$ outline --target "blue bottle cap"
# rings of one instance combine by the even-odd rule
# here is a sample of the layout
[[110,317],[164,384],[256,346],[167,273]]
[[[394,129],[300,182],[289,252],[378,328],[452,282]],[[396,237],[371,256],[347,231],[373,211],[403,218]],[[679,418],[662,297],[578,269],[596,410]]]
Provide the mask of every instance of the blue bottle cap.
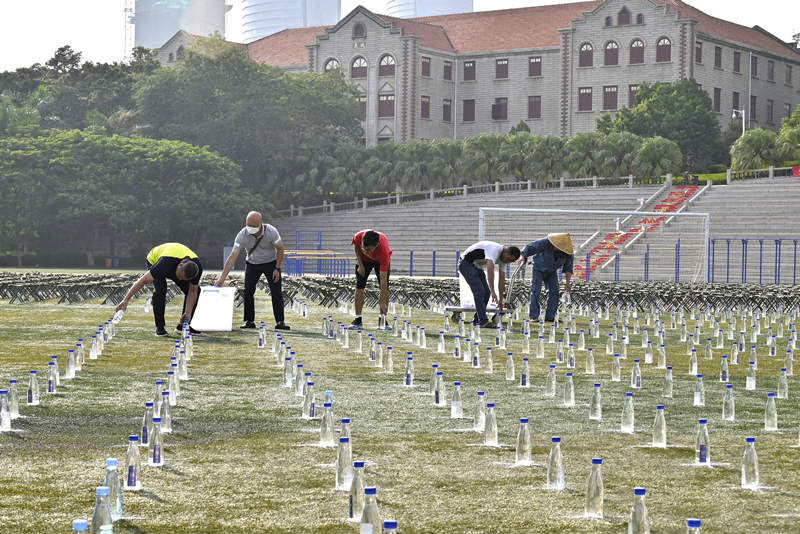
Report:
[[667,366],[666,368],[667,370],[671,370],[674,368],[671,366]]
[[7,390],[0,390],[0,395],[6,395],[8,393]]
[[305,371],[304,376],[311,376],[312,373],[310,372],[306,372]]
[[572,373],[567,373],[567,376],[572,376]]
[[477,396],[483,396],[485,395],[484,391],[478,391],[477,394]]
[[115,458],[109,458],[107,459],[106,460],[106,467],[117,467],[118,463],[118,460]]
[[96,488],[96,495],[99,496],[108,496],[109,494],[109,488],[105,486],[101,486]]
[[727,359],[727,355],[724,354],[720,356],[722,357],[720,358]]
[[615,358],[619,358],[620,357],[619,353],[614,353],[613,357]]
[[[392,347],[391,346],[387,346],[387,350],[392,350]],[[457,335],[456,337],[458,337]]]
[[639,363],[640,360],[638,359],[634,359],[633,362],[635,363]]
[[701,519],[689,518],[687,520],[687,527],[690,528],[700,528],[701,524]]
[[635,488],[634,489],[634,495],[641,496],[646,494],[646,489],[641,487],[637,487]]
[[167,374],[170,375],[174,375],[174,371],[168,371]]
[[443,334],[444,334],[444,331],[443,330],[439,330],[441,331],[438,333]]
[[784,367],[785,368],[781,368],[782,373],[783,372],[786,372],[786,368]]
[[291,361],[292,357],[291,359],[291,356],[287,356],[286,358],[285,356],[285,361]]
[[76,531],[87,530],[88,526],[88,521],[85,519],[75,519],[77,520],[73,520],[73,531]]
[[551,440],[553,443],[557,443],[561,442],[561,437],[555,436],[554,435],[551,439]]
[[366,487],[364,490],[365,495],[376,495],[376,488],[374,487]]
[[434,364],[436,363],[432,364],[432,368],[438,368],[438,364]]
[[16,384],[17,382],[17,380],[15,379],[10,379],[9,382],[11,384]]
[[48,365],[50,366],[54,366],[56,365],[55,362],[51,361]]
[[165,390],[162,392],[162,396],[168,396],[170,392],[168,391],[170,390]]
[[342,418],[341,421],[342,424],[349,424],[351,422],[350,418]]
[[163,385],[163,381],[159,380],[158,380],[154,383],[157,385]]
[[74,349],[69,349],[68,352],[74,352]]
[[151,407],[153,406],[153,402],[146,402],[145,405],[147,407]]
[[703,377],[703,375],[701,374],[697,374],[699,375],[696,375],[698,379],[702,379]]
[[626,392],[625,395],[627,397],[631,397],[633,396],[632,392]]
[[458,381],[456,381],[452,383],[454,384],[452,385],[456,386],[460,386],[462,384]]
[[746,437],[745,439],[747,443],[754,443],[755,441],[755,437]]
[[488,408],[494,408],[495,404],[493,403],[487,403],[486,406]]
[[383,525],[384,529],[397,529],[398,525],[397,521],[395,520],[384,520]]
[[599,383],[594,383],[594,387],[599,388],[597,387],[601,387],[601,384]]
[[[177,363],[171,363],[171,367],[173,368],[177,368]],[[168,372],[168,375],[170,372],[172,371]]]
[[707,419],[698,419],[698,423],[701,424],[707,424]]
[[128,439],[129,439],[130,442],[135,442],[139,439],[137,435],[130,435]]
[[353,463],[353,467],[356,468],[363,468],[365,464],[365,462],[363,461],[356,461]]
[[726,384],[726,389],[732,389],[733,387],[733,385],[731,384]]
[[656,406],[657,410],[662,410],[664,409],[664,405],[658,405]]
[[774,397],[775,395],[775,393],[774,392],[771,392],[767,393],[767,396],[770,397]]
[[326,403],[323,403],[323,407],[326,408],[328,408],[332,406],[332,403],[328,402],[324,402]]
[[592,458],[591,461],[591,463],[595,465],[599,465],[602,464],[602,458]]
[[154,423],[159,423],[161,422],[161,418],[159,417],[154,417],[153,420]]
[[314,382],[307,382],[307,384],[309,387],[314,385]]
[[408,354],[407,355],[410,357],[412,356],[412,352],[410,351],[406,353]]
[[303,366],[303,364],[297,364],[298,369],[299,368],[302,368]]
[[412,361],[413,361],[413,357],[412,356],[408,356],[407,359],[407,360]]
[[76,340],[80,343],[83,342],[83,338],[78,338],[78,340]]
[[528,418],[520,418],[520,423],[528,423]]
[[754,361],[750,361],[749,363],[750,365],[754,365],[755,362]]
[[557,366],[555,364],[551,364],[550,363],[549,368],[553,369]]
[[340,437],[339,440],[340,443],[348,443],[349,441],[349,437]]

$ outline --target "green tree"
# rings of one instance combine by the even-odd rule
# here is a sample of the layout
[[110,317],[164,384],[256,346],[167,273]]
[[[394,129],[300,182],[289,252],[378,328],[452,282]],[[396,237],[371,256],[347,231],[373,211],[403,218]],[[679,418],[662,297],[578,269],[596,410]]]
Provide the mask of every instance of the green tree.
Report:
[[0,137],[23,135],[36,135],[40,132],[41,118],[37,108],[37,104],[44,92],[44,88],[41,86],[40,90],[36,91],[29,96],[26,102],[19,105],[15,104],[13,99],[6,95],[0,94]]
[[436,169],[435,173],[440,177],[439,189],[443,188],[448,185],[453,186],[461,185],[461,170],[463,157],[463,149],[464,145],[462,142],[449,139],[440,139],[433,142],[433,157],[432,166]]
[[520,130],[515,133],[506,136],[500,151],[499,171],[503,174],[513,176],[516,180],[521,181],[527,180],[527,161],[531,156],[534,137],[527,131]]
[[565,153],[565,141],[559,137],[549,135],[547,136],[535,136],[531,144],[531,153],[526,162],[526,175],[531,179],[535,180],[538,187],[544,188],[549,180],[559,177],[566,168]]
[[497,180],[499,168],[499,156],[503,141],[503,136],[495,134],[481,134],[477,136],[468,138],[464,141],[464,174],[469,178],[479,183],[491,183]]
[[779,159],[785,162],[795,162],[800,160],[800,127],[795,127],[791,128],[784,127],[779,134],[776,143]]
[[747,130],[734,144],[731,149],[731,165],[734,170],[739,170],[758,169],[765,168],[778,162],[778,151],[776,145],[777,135],[773,130],[759,129]]
[[509,132],[509,136],[512,136],[517,133],[521,132],[525,132],[530,133],[530,128],[528,124],[524,120],[520,120],[520,122],[513,126]]
[[642,143],[633,162],[633,168],[637,176],[644,178],[654,178],[662,176],[668,173],[676,174],[680,173],[682,159],[682,155],[679,146],[673,141],[657,136],[656,137],[645,139]]
[[601,174],[599,168],[599,154],[603,140],[603,134],[596,132],[585,132],[583,133],[578,133],[567,141],[564,148],[565,152],[565,161],[566,167],[573,177],[589,177]]
[[601,175],[607,177],[615,177],[626,176],[634,172],[633,162],[638,151],[643,141],[642,138],[629,132],[613,132],[603,137],[597,152],[597,167]]

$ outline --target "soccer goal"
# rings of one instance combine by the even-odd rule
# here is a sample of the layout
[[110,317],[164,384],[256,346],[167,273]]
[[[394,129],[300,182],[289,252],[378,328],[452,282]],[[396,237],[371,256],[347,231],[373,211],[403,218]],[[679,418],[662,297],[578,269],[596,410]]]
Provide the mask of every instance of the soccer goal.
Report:
[[709,282],[709,244],[710,214],[703,213],[588,210],[536,209],[480,207],[478,234],[480,240],[489,240],[523,248],[525,244],[543,238],[549,233],[567,232],[571,235],[574,251],[574,277],[580,279],[615,280],[672,280],[678,282]]

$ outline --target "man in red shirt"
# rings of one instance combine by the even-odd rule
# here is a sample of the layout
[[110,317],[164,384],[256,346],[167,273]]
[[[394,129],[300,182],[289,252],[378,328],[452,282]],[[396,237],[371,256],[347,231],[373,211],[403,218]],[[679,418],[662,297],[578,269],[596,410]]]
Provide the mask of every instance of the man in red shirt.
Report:
[[390,268],[390,259],[392,252],[389,247],[387,238],[384,234],[367,228],[355,234],[352,240],[357,261],[356,270],[356,285],[354,303],[356,316],[350,325],[355,328],[360,328],[362,324],[362,311],[364,300],[364,292],[369,274],[374,269],[380,285],[379,306],[382,320],[378,325],[387,327],[385,317],[388,310],[388,302],[389,298],[388,283]]

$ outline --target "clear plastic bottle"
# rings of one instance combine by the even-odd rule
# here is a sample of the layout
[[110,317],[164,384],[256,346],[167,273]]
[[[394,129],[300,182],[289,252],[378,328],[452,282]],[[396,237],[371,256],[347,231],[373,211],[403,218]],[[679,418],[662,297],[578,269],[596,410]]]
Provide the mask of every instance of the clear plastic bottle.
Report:
[[567,353],[567,367],[571,368],[575,368],[576,362],[574,346],[572,343],[569,343]]
[[[520,387],[528,388],[530,385],[529,380],[530,376],[529,359],[524,357],[522,361],[522,366],[520,374],[520,384],[519,382]],[[511,357],[511,353],[509,353],[509,358]]]
[[594,352],[590,346],[586,351],[586,375],[594,375]]
[[376,487],[366,487],[364,490],[365,502],[360,525],[360,534],[381,534],[382,530],[382,524],[379,513],[376,496]]
[[178,363],[178,380],[188,380],[188,368],[186,354],[186,350],[182,350],[179,352]]
[[508,352],[507,354],[505,370],[505,379],[508,381],[515,381],[515,366],[512,353]]
[[653,436],[652,445],[653,447],[666,448],[667,444],[666,438],[667,436],[667,431],[664,412],[664,405],[656,405],[656,412],[653,429]]
[[741,487],[744,489],[758,489],[760,480],[758,458],[755,446],[755,437],[746,437],[746,447],[742,458],[741,467]]
[[750,361],[746,377],[746,390],[756,390],[756,380],[755,365],[753,361]]
[[696,377],[695,385],[694,389],[693,406],[705,406],[705,391],[702,374],[698,374]]
[[564,398],[564,406],[569,407],[575,406],[575,397],[573,377],[573,373],[568,371],[565,375]]
[[436,383],[434,389],[434,405],[441,407],[447,407],[446,393],[443,375],[443,371],[437,371],[436,378]]
[[617,353],[615,353],[612,360],[611,375],[611,382],[617,382],[621,381],[621,372],[620,355]]
[[168,396],[168,401],[171,406],[175,406],[177,403],[177,398],[180,394],[179,388],[179,384],[176,376],[175,371],[168,371],[167,387],[170,392]]
[[781,369],[781,374],[779,375],[777,391],[777,395],[776,395],[778,399],[788,399],[788,385],[787,370],[785,367]]
[[101,534],[101,527],[112,527],[113,525],[109,500],[109,488],[104,486],[96,487],[96,501],[91,520],[91,534]]
[[735,421],[735,404],[733,392],[733,384],[726,384],[726,387],[723,399],[722,414],[722,419],[728,421]]
[[519,430],[517,433],[517,438],[516,463],[520,465],[531,465],[531,432],[529,427],[528,429],[528,419],[524,417],[519,419]]
[[606,351],[606,355],[610,355],[614,354],[614,341],[613,334],[609,333],[607,338]]
[[84,519],[74,519],[72,525],[73,523],[73,534],[88,534],[88,520]]
[[555,436],[551,438],[551,448],[548,456],[547,467],[547,488],[550,489],[560,491],[565,488],[565,467],[560,445],[561,441],[561,437]]
[[634,489],[634,501],[630,515],[628,527],[628,534],[650,534],[650,522],[645,499],[646,489],[638,487]]
[[130,435],[128,438],[128,445],[126,453],[126,466],[123,484],[123,489],[129,491],[137,491],[142,488],[140,480],[141,468],[141,462],[138,443],[139,439],[137,435]]
[[300,397],[304,397],[304,391],[306,384],[307,380],[304,369],[303,364],[298,363],[296,366],[296,370],[294,382],[294,392],[295,396]]
[[350,521],[360,522],[362,517],[365,503],[364,490],[366,484],[365,479],[364,467],[365,463],[362,461],[355,461],[353,464],[353,477],[349,493],[349,509],[348,513]]
[[19,417],[19,395],[17,387],[17,379],[10,379],[9,382],[8,396],[10,416],[12,420]]
[[485,428],[486,412],[485,397],[485,393],[482,391],[478,391],[476,398],[476,409],[474,417],[474,430],[480,432],[484,432]]
[[556,377],[555,372],[556,364],[550,364],[548,373],[546,377],[544,392],[544,397],[554,397],[556,393]]
[[662,389],[662,397],[667,398],[672,398],[673,394],[673,387],[672,366],[667,366],[666,369]]
[[7,395],[8,391],[6,390],[0,390],[0,432],[7,432],[11,430],[11,414]]
[[457,419],[463,417],[463,412],[461,392],[461,384],[458,380],[453,383],[453,390],[450,407],[451,407],[451,418]]
[[791,350],[786,350],[786,355],[784,361],[784,366],[787,371],[787,376],[793,376],[793,354]]
[[294,387],[294,373],[292,365],[292,360],[291,356],[285,356],[284,361],[284,386],[290,388]]
[[638,359],[633,359],[633,365],[631,375],[631,387],[637,389],[642,387],[642,378],[641,371]]
[[590,403],[589,412],[589,419],[592,420],[602,421],[602,408],[601,383],[594,383],[593,387],[593,391]]
[[729,379],[729,369],[727,355],[722,354],[720,360],[720,383],[727,383]]
[[666,356],[665,345],[662,343],[660,343],[658,349],[657,368],[662,369],[666,368]]
[[604,492],[604,488],[602,474],[602,458],[592,458],[591,463],[591,470],[587,482],[587,489],[585,497],[585,507],[584,516],[588,518],[603,518]]
[[351,447],[349,443],[350,437],[340,437],[337,453],[335,489],[343,491],[349,491],[350,489],[353,477],[353,467]]
[[414,369],[412,353],[408,351],[407,358],[405,367],[404,378],[404,385],[408,387],[413,387]]
[[76,373],[76,364],[75,353],[73,349],[69,349],[68,352],[66,367],[64,378],[68,380],[74,378]]
[[687,521],[687,531],[686,529],[687,534],[700,534],[701,530],[701,520],[694,518],[688,518]]
[[695,462],[698,464],[711,466],[710,457],[710,449],[709,436],[707,426],[707,419],[698,419],[698,425],[696,430],[695,449]]
[[331,402],[325,402],[320,428],[320,445],[326,447],[331,447],[335,446],[334,435],[333,411]]
[[120,480],[118,472],[118,460],[115,458],[108,458],[106,461],[106,470],[103,485],[109,488],[109,504],[111,511],[111,515],[112,521],[118,521],[122,516],[122,492]]
[[765,425],[764,427],[765,431],[778,431],[778,418],[775,400],[775,393],[770,391],[767,395],[767,401],[765,409]]
[[688,374],[692,375],[696,375],[698,367],[697,366],[697,357],[696,350],[692,349],[689,361],[689,365]]
[[166,390],[162,392],[162,399],[160,411],[158,416],[161,420],[161,426],[160,428],[162,433],[172,433],[171,408],[169,400],[170,391]]
[[314,382],[307,382],[307,386],[302,408],[302,417],[308,419],[315,419],[315,401]]
[[433,363],[431,369],[431,373],[429,379],[429,394],[433,396],[435,391],[437,380],[438,364]]
[[494,409],[495,405],[494,403],[487,403],[485,413],[486,411],[484,434],[484,445],[494,447],[499,446],[498,437],[497,422]]
[[621,426],[621,433],[634,433],[635,416],[634,411],[633,396],[633,392],[626,392],[622,411]]
[[492,346],[486,347],[486,352],[484,364],[485,373],[489,374],[493,374],[493,357]]
[[543,335],[539,335],[537,339],[536,356],[537,359],[542,359],[546,356],[544,356],[545,351],[544,348],[545,344]]
[[164,465],[163,437],[161,431],[161,421],[160,417],[153,417],[153,425],[149,443],[149,458],[148,465],[152,466],[159,467]]
[[54,361],[50,361],[48,365],[48,371],[47,394],[57,394],[57,368]]

